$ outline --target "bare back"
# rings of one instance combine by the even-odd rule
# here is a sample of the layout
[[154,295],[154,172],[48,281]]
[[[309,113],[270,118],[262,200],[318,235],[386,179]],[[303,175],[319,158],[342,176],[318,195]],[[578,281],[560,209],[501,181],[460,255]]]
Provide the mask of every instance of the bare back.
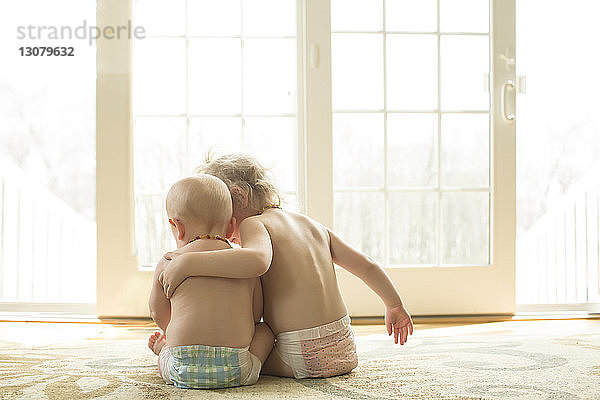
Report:
[[261,277],[265,301],[264,306],[264,320],[271,328],[274,334],[322,325],[339,319],[347,313],[338,285],[331,254],[329,234],[326,229],[315,221],[301,214],[271,208],[259,216],[251,218],[259,218],[270,234],[273,251],[273,258],[268,272]]
[[[168,346],[177,346],[199,344],[211,346],[238,347],[248,346],[252,340],[255,327],[254,302],[261,299],[256,299],[257,296],[262,296],[259,279],[255,278],[247,279],[236,279],[209,277],[189,277],[177,288],[171,299],[171,319],[167,328],[166,334]],[[210,240],[201,240],[184,247],[177,252],[193,252],[225,249],[229,248],[226,243]]]

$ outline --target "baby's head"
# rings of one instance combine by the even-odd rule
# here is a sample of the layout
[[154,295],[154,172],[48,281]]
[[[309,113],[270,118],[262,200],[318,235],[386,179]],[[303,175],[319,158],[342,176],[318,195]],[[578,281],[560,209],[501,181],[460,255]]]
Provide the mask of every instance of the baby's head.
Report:
[[232,200],[227,186],[219,179],[213,176],[204,174],[182,179],[173,184],[166,197],[166,209],[172,231],[179,249],[197,236],[205,234],[217,235],[229,237],[232,233],[235,224],[232,218]]
[[229,154],[211,160],[209,154],[205,163],[197,168],[196,172],[215,176],[225,182],[230,191],[233,202],[233,215],[239,223],[246,217],[260,213],[264,207],[274,204],[280,205],[280,195],[268,170],[261,165],[254,157],[246,154]]

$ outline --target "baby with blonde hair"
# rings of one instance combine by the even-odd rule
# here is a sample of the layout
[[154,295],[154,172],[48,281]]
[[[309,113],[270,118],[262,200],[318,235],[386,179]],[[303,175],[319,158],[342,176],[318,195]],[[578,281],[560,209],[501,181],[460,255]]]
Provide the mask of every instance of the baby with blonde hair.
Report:
[[400,296],[387,274],[374,260],[349,245],[330,230],[305,215],[282,210],[279,206],[279,196],[275,186],[269,179],[266,171],[254,157],[242,154],[231,154],[211,160],[197,170],[215,176],[227,183],[233,200],[233,215],[236,221],[235,235],[241,239],[242,248],[215,252],[172,254],[164,255],[173,260],[160,277],[167,296],[173,295],[184,279],[191,276],[215,276],[233,278],[248,278],[261,276],[264,298],[264,319],[276,337],[276,343],[262,370],[265,374],[299,378],[333,376],[349,372],[357,366],[356,349],[349,316],[337,284],[334,263],[344,268],[361,279],[378,294],[386,306],[385,321],[388,334],[393,334],[395,343],[404,344],[413,330],[411,318],[404,307]]
[[[151,316],[164,333],[157,332],[150,337],[148,345],[159,357],[159,371],[165,382],[184,388],[219,388],[254,384],[258,379],[262,365],[271,351],[274,341],[273,335],[265,323],[259,323],[262,313],[262,290],[259,278],[226,279],[217,277],[195,277],[184,280],[168,300],[158,278],[170,262],[163,258],[156,267],[149,303]],[[167,193],[166,206],[170,226],[178,248],[176,254],[220,253],[232,247],[226,238],[231,236],[236,224],[232,214],[232,202],[228,188],[223,182],[214,176],[202,174],[177,181]],[[241,264],[234,268],[244,268]]]
[[204,164],[196,168],[196,172],[215,176],[222,180],[226,184],[229,189],[234,188],[233,202],[240,200],[242,194],[239,190],[247,193],[248,207],[260,211],[265,204],[275,204],[279,205],[281,201],[278,189],[272,181],[268,170],[261,165],[256,159],[249,155],[243,154],[231,154],[212,159],[209,153]]

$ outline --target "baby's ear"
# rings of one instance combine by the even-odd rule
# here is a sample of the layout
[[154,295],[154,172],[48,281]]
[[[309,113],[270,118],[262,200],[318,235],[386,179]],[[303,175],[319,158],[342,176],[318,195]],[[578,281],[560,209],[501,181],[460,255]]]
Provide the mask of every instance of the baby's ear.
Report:
[[237,224],[235,217],[232,217],[228,225],[226,233],[226,238],[231,239],[236,229],[236,222]]
[[248,207],[248,196],[247,192],[238,186],[233,186],[230,190],[231,195],[233,200],[234,210],[237,206],[238,209],[244,209]]
[[177,240],[183,240],[183,239],[185,236],[185,227],[181,221],[177,219],[174,220],[174,221],[176,229],[177,229]]

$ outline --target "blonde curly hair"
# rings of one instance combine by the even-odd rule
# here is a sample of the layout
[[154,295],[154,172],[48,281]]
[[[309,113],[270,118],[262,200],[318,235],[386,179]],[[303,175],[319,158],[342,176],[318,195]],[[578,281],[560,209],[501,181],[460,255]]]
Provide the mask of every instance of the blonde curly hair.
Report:
[[[241,153],[233,154],[227,154],[214,158],[210,151],[206,156],[205,163],[196,168],[194,172],[212,175],[220,179],[226,184],[230,191],[234,187],[238,187],[246,193],[249,207],[259,212],[265,207],[273,204],[280,205],[281,199],[279,191],[274,181],[271,171],[261,165],[257,159],[250,155]],[[232,198],[234,203],[243,201],[232,192]]]

